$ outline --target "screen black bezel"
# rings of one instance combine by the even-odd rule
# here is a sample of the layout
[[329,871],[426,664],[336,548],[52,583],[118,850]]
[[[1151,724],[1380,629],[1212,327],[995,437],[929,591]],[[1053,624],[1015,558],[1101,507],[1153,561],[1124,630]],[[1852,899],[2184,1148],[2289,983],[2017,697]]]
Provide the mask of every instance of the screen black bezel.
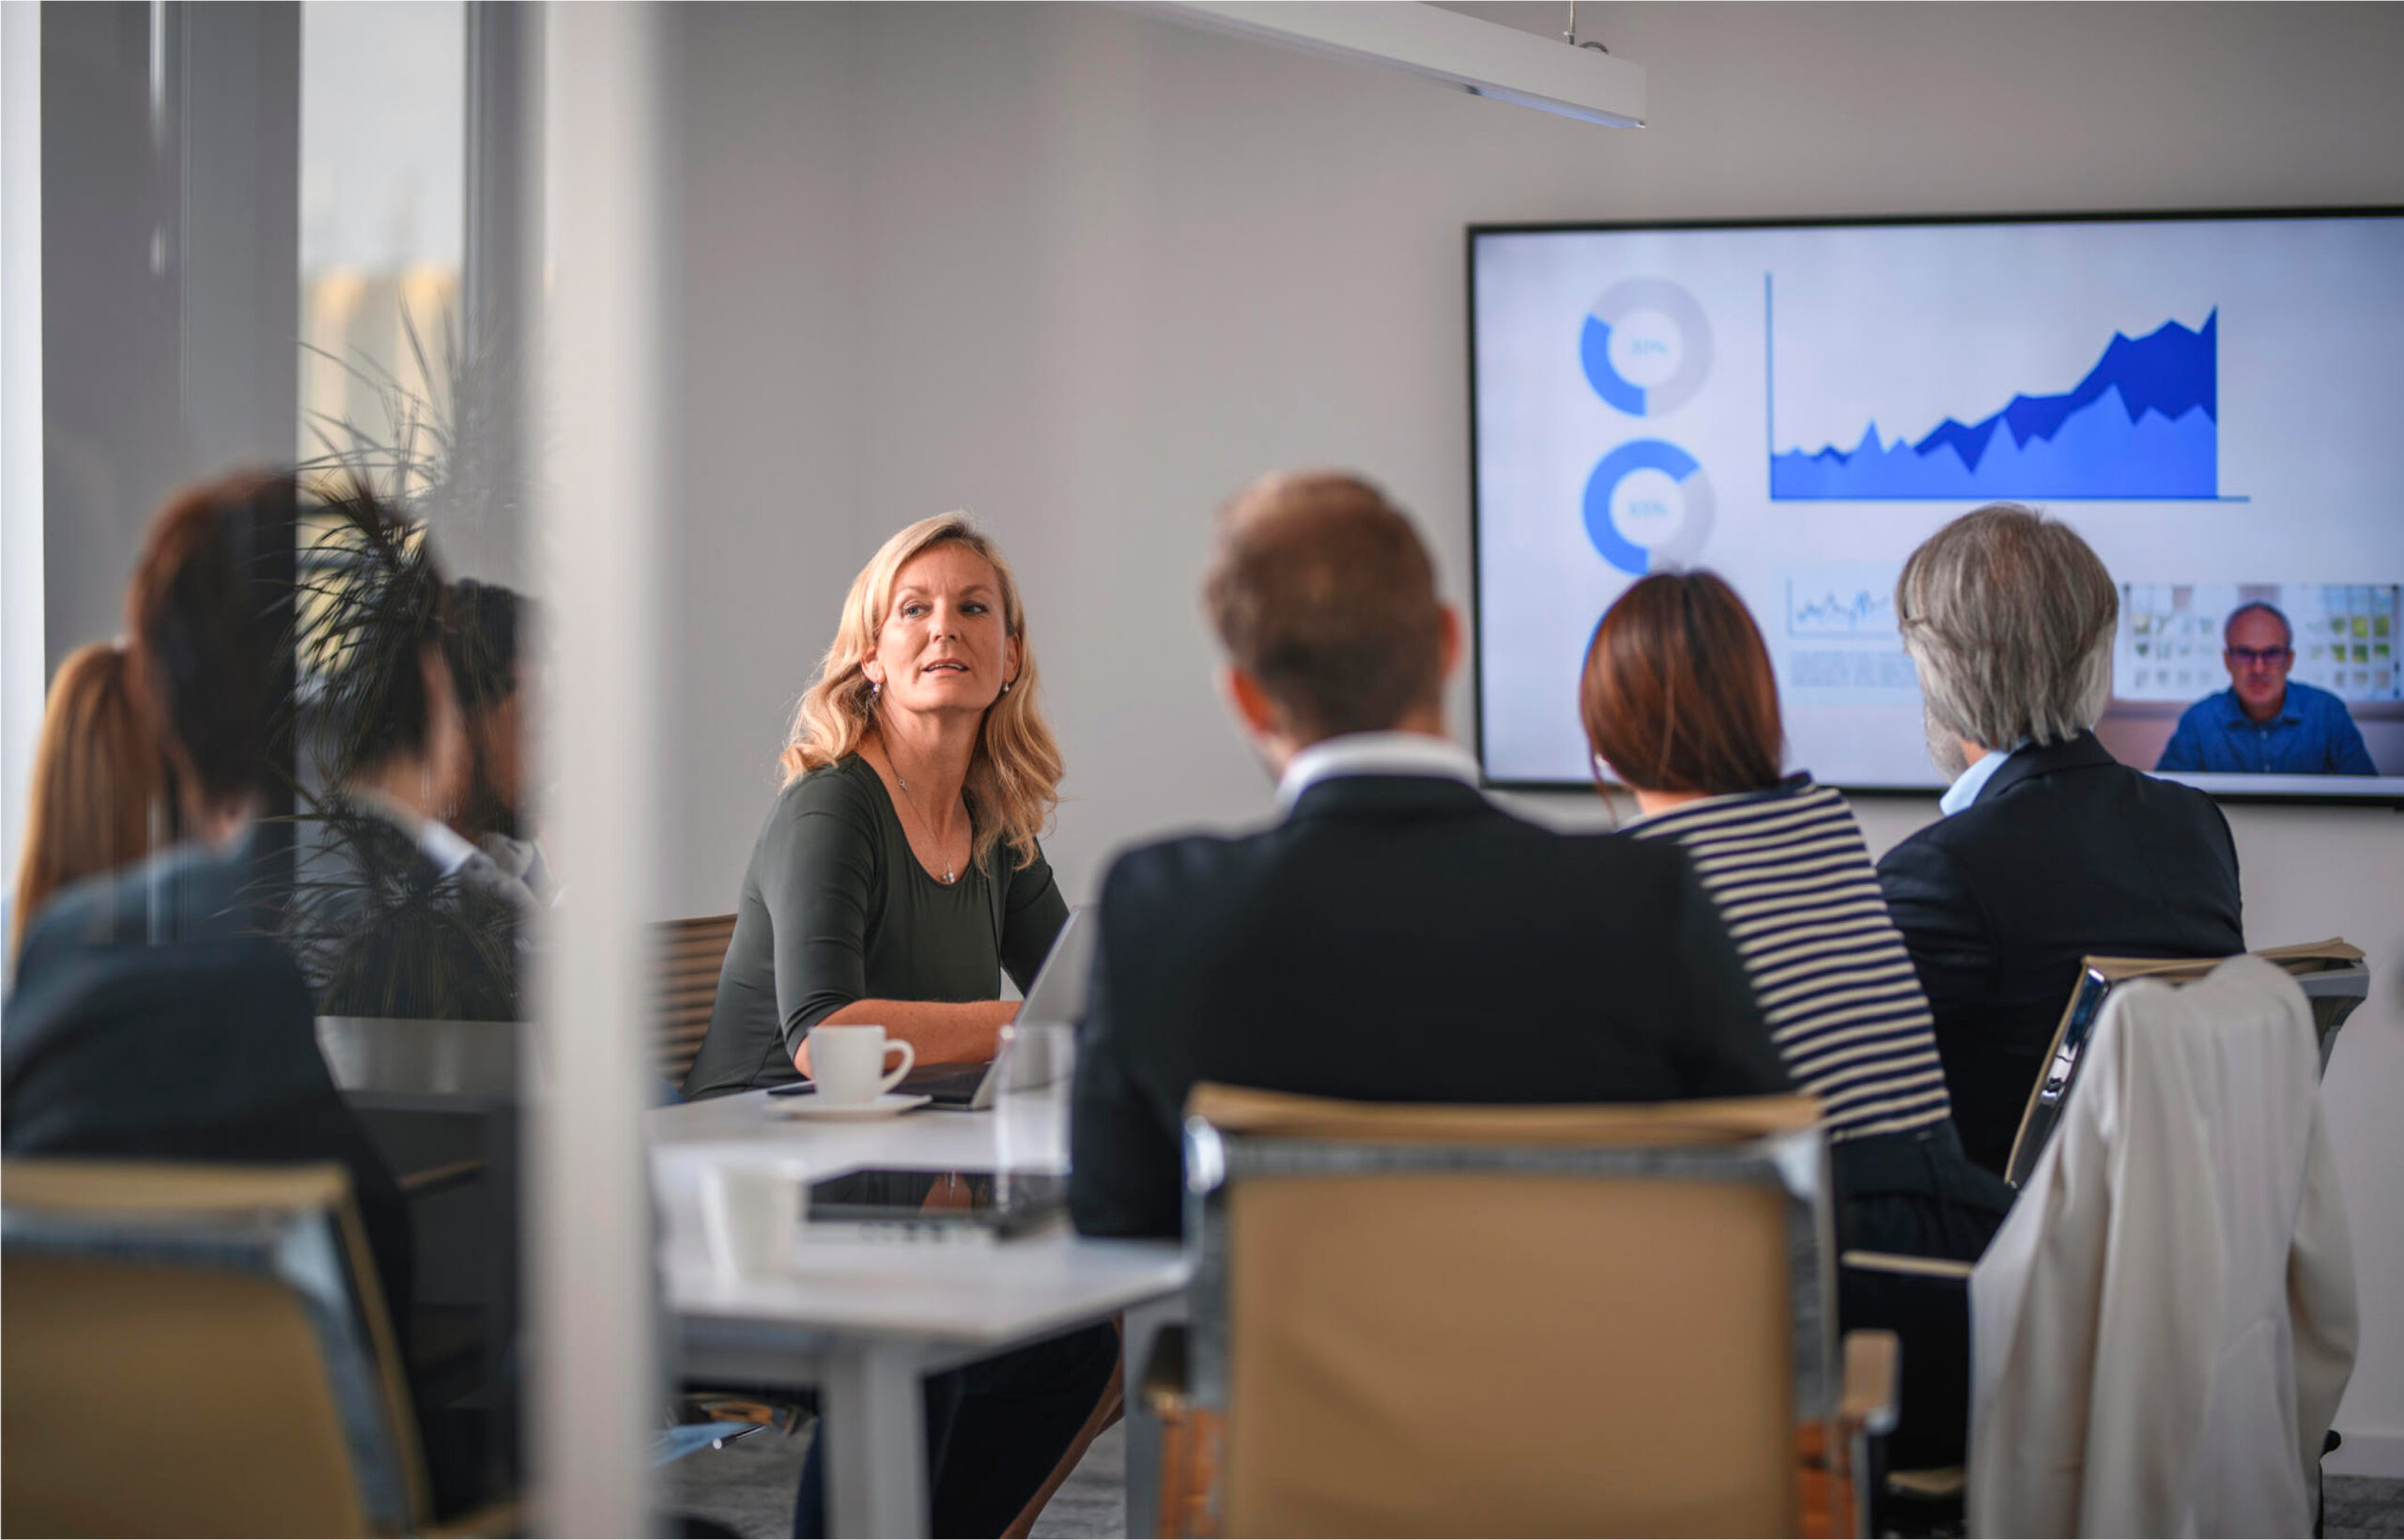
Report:
[[[1486,724],[1479,453],[1476,248],[1481,236],[1730,230],[1780,230],[1917,226],[2322,220],[2404,217],[2404,204],[2269,208],[2188,209],[1916,215],[1820,216],[1793,218],[1500,223],[1472,223],[1465,227],[1463,256],[1470,430],[1469,480],[1472,716],[1481,784],[1493,790],[1516,793],[1595,793],[1595,782],[1499,778],[1488,768]],[[2206,793],[2222,802],[2404,808],[2404,790],[2365,793],[2211,791]],[[1932,798],[1943,793],[1945,782],[1934,780],[1911,786],[1835,784],[1848,795],[1888,798]]]

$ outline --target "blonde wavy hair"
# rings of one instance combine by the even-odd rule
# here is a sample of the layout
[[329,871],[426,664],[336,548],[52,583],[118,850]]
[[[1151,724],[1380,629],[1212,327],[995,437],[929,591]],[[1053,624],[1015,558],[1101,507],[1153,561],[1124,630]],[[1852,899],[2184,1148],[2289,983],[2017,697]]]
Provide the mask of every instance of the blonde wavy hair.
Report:
[[1010,688],[987,710],[963,792],[975,827],[971,860],[982,869],[994,844],[1008,841],[1021,869],[1030,865],[1056,807],[1063,764],[1057,745],[1038,706],[1038,675],[1018,586],[998,547],[963,513],[949,513],[910,524],[889,538],[850,585],[836,634],[797,709],[779,760],[785,784],[855,753],[875,725],[875,699],[861,665],[873,654],[900,571],[918,555],[942,545],[960,545],[982,558],[996,573],[1007,635],[1018,647],[1019,667]]

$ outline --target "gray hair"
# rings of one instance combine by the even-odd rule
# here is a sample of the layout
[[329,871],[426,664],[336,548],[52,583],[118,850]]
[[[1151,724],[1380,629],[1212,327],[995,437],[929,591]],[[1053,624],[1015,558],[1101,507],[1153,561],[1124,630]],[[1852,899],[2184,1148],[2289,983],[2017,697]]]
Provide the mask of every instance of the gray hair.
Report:
[[1896,591],[1896,611],[1903,645],[1915,662],[1929,716],[1934,725],[1993,750],[2027,739],[2041,745],[2068,740],[2094,726],[2109,701],[2119,595],[2107,571],[2088,545],[2068,527],[2020,504],[1988,504],[1949,523],[1913,552],[1902,569]]
[[2269,615],[2280,624],[2284,637],[2283,645],[2291,649],[2293,642],[2293,632],[2291,623],[2277,607],[2266,601],[2257,600],[2239,605],[2224,620],[2223,633],[2224,646],[2229,645],[2229,637],[2238,619],[2250,612],[2258,612]]

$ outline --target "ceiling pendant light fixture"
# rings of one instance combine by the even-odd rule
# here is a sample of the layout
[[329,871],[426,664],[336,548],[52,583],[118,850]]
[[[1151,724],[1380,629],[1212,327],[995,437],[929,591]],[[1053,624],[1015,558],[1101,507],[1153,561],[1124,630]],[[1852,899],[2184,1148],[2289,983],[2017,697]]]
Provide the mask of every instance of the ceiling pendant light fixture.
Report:
[[1594,44],[1576,45],[1410,0],[1158,0],[1136,8],[1188,23],[1294,50],[1399,70],[1482,96],[1606,127],[1639,128],[1644,123],[1646,80],[1643,67],[1613,56]]

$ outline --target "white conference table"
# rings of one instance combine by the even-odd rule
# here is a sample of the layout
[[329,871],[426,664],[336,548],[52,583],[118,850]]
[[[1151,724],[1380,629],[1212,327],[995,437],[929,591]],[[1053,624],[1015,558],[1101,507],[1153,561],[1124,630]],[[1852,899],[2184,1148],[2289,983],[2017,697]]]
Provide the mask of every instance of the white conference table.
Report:
[[645,1116],[655,1191],[662,1212],[662,1280],[683,1377],[729,1384],[817,1388],[825,1445],[829,1531],[836,1535],[917,1536],[929,1530],[920,1385],[923,1377],[1174,1295],[1183,1288],[1189,1269],[1175,1243],[1086,1240],[1063,1227],[993,1244],[898,1241],[860,1244],[801,1240],[791,1275],[765,1281],[723,1276],[713,1268],[700,1216],[701,1173],[716,1160],[770,1155],[802,1162],[812,1180],[867,1167],[1059,1173],[1067,1171],[1067,1086],[1006,1095],[990,1113],[923,1110],[869,1122],[813,1121],[778,1116],[786,1101],[759,1091],[655,1110]]

